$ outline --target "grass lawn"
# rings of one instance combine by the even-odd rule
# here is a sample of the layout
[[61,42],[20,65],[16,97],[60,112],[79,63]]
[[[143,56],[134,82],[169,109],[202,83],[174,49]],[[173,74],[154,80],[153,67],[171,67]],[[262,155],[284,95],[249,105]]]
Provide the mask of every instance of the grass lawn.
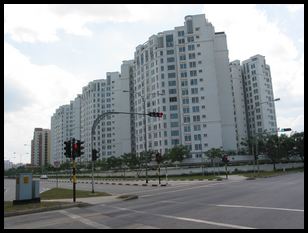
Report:
[[[68,204],[67,202],[49,202],[33,203],[21,204],[17,205],[13,205],[13,202],[11,201],[4,201],[4,212],[8,213],[10,212],[23,211],[37,209],[44,209],[50,207],[58,207],[62,205]],[[68,203],[70,204],[72,203]]]
[[[55,202],[45,201],[44,203],[44,200],[58,199],[68,199],[66,198],[73,200],[73,193],[72,189],[54,188],[40,194],[41,199],[41,203],[28,203],[15,205],[14,206],[12,201],[4,201],[4,213],[17,212],[29,210],[41,210],[52,207],[62,207],[69,204],[72,204],[72,201],[68,202],[64,202],[54,201]],[[103,192],[96,192],[92,194],[92,192],[90,191],[86,191],[76,190],[76,198],[78,202],[78,198],[88,197],[105,196],[110,196],[111,194]]]
[[[54,188],[40,194],[41,200],[60,199],[73,198],[73,190],[71,189],[58,188]],[[103,192],[97,192],[93,193],[90,191],[76,190],[76,198],[94,197],[99,196],[110,196],[111,194]]]
[[[259,174],[256,170],[255,175],[253,172],[243,173],[239,173],[236,175],[241,175],[250,178],[254,177],[261,178],[276,176],[283,175],[290,173],[299,172],[304,172],[304,168],[297,168],[295,169],[289,169],[284,172],[282,170],[270,171],[260,171]],[[233,174],[235,174],[234,172]]]

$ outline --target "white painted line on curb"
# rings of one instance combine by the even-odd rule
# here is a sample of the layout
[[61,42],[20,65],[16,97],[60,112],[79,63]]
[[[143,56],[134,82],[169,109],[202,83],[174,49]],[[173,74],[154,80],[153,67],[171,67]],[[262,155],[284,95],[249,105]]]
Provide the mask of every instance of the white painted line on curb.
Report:
[[68,211],[62,210],[57,211],[71,218],[79,221],[85,224],[93,227],[99,229],[109,229],[111,228],[107,226],[90,220],[75,214],[69,213]]
[[261,209],[278,210],[288,211],[303,212],[304,212],[304,210],[298,209],[294,209],[282,208],[266,207],[249,206],[237,205],[227,205],[219,204],[214,206],[224,207],[239,208],[246,208]]

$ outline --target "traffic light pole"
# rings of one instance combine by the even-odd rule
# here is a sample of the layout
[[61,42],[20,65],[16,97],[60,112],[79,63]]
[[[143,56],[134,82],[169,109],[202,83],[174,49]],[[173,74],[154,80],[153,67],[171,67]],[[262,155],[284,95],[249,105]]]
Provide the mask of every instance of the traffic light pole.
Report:
[[73,202],[76,202],[76,166],[75,159],[73,156]]
[[143,96],[141,96],[143,101],[144,117],[144,135],[145,145],[144,149],[145,147],[145,151],[146,167],[146,183],[148,183],[148,161],[147,146],[147,140],[146,125],[146,107],[145,100]]
[[[94,162],[93,157],[92,158],[91,160],[92,166],[92,193],[94,193]],[[92,155],[93,151],[93,138],[94,134],[92,131],[91,136],[91,156],[92,156],[94,155]],[[92,130],[93,132],[93,127]]]
[[[102,120],[106,115],[115,114],[128,114],[133,115],[131,114],[138,115],[144,115],[142,116],[150,115],[145,113],[145,109],[144,112],[144,113],[126,112],[107,112],[100,115],[95,119],[92,126],[91,135],[91,154],[93,150],[93,145],[95,129],[101,119]],[[94,162],[92,158],[92,193],[94,193]],[[156,117],[162,117],[163,113],[159,113],[159,116]]]

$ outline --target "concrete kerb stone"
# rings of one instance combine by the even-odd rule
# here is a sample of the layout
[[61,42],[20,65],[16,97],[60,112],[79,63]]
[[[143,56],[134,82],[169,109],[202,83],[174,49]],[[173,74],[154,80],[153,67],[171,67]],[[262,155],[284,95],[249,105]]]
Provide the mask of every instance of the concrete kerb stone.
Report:
[[4,211],[4,217],[10,217],[14,216],[30,214],[35,213],[50,211],[54,210],[70,208],[75,207],[82,207],[91,206],[89,205],[91,204],[82,202],[79,202],[75,203],[66,203],[60,204],[57,206],[40,208],[36,209],[24,210],[8,212],[6,214]]
[[65,202],[62,204],[60,204],[56,206],[36,209],[25,210],[21,211],[17,211],[4,213],[4,217],[9,217],[13,216],[29,214],[41,212],[63,209],[75,207],[85,207],[101,203],[119,201],[124,201],[128,200],[137,199],[139,195],[120,194],[122,195],[112,196],[105,196],[95,197],[81,198],[77,198],[80,200],[75,203],[67,203],[72,200],[70,199],[63,199],[43,200],[46,202],[57,202],[55,201],[61,202]]

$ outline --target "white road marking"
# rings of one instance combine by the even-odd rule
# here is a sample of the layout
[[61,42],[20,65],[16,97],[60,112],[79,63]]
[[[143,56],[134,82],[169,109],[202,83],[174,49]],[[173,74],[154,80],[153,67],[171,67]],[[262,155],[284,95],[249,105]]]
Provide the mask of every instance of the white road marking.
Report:
[[85,224],[93,227],[99,229],[109,229],[111,228],[107,226],[90,220],[78,215],[70,213],[69,212],[64,210],[59,210],[61,211],[57,211],[71,218],[79,221]]
[[[162,192],[157,194],[158,195],[166,194],[169,193],[178,192],[194,189],[202,188],[206,187],[210,187],[218,185],[226,184],[226,183],[227,182],[221,182],[219,183],[212,183],[204,185],[191,187],[187,188],[185,188],[174,190]],[[227,184],[236,183],[241,181],[231,181],[227,183]],[[143,195],[139,197],[144,197],[156,195],[154,194],[152,195]]]
[[201,223],[203,223],[211,225],[215,225],[225,227],[240,229],[256,229],[254,228],[245,226],[230,224],[216,222],[204,220],[191,218],[181,217],[166,215],[157,215],[159,216],[174,219],[186,221]]
[[277,210],[292,211],[300,212],[304,212],[304,210],[298,209],[294,209],[282,208],[266,207],[249,206],[237,205],[228,205],[218,204],[220,205],[216,205],[214,206],[225,207],[241,208],[247,208],[262,209]]
[[210,221],[199,219],[190,218],[174,216],[170,215],[159,214],[149,213],[145,211],[140,211],[132,209],[120,207],[105,205],[106,204],[101,204],[101,206],[106,206],[117,209],[121,210],[134,212],[136,213],[147,214],[160,217],[168,218],[185,221],[195,222],[207,224],[212,225],[222,226],[225,227],[241,229],[256,229],[254,228],[245,226],[230,224],[223,223]]

